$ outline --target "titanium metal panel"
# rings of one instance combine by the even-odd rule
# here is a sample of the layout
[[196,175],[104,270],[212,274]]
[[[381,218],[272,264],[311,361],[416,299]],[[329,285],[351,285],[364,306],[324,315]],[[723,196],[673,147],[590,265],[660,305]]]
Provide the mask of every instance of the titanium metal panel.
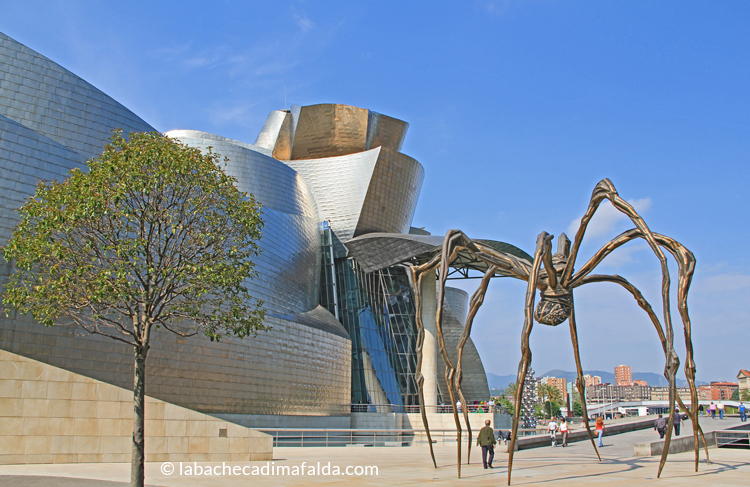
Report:
[[254,145],[271,151],[273,157],[280,160],[287,160],[291,158],[292,138],[292,116],[290,112],[285,110],[275,110],[270,113],[259,134]]
[[317,159],[289,160],[285,163],[297,172],[304,180],[315,196],[321,220],[328,220],[332,230],[341,242],[352,238],[359,219],[374,169],[377,163],[381,148],[368,151],[336,157]]
[[[460,340],[465,324],[469,294],[458,288],[445,287],[445,302],[443,318],[443,329],[446,349],[453,365],[457,366],[457,352],[456,348]],[[486,374],[481,359],[470,337],[464,347],[462,363],[462,388],[465,398],[468,403],[475,401],[489,401],[490,395]],[[449,402],[449,397],[444,372],[444,362],[438,358],[438,378],[443,400]]]
[[151,126],[126,108],[87,82],[43,56],[0,32],[0,114],[23,125],[80,154],[83,161],[100,155],[114,128],[121,128],[126,133],[137,131],[156,131]]
[[368,110],[346,105],[328,104],[301,107],[294,134],[294,142],[291,153],[291,160],[333,157],[365,151],[367,134],[368,118]]
[[401,149],[409,124],[404,121],[375,112],[369,110],[368,123],[368,129],[366,145],[366,150],[381,146],[399,152]]
[[280,161],[249,148],[253,146],[208,133],[196,131],[177,130],[166,133],[170,137],[175,138],[190,146],[206,151],[212,146],[213,151],[229,159],[224,169],[226,173],[236,178],[238,190],[252,194],[262,205],[264,223],[263,236],[260,242],[262,254],[254,259],[259,276],[247,283],[252,295],[264,300],[268,312],[285,314],[308,312],[318,305],[321,253],[321,247],[318,226],[320,219],[313,195],[300,175]]
[[382,146],[360,214],[354,236],[375,232],[396,233],[408,233],[416,207],[424,177],[424,170],[421,164],[412,158]]

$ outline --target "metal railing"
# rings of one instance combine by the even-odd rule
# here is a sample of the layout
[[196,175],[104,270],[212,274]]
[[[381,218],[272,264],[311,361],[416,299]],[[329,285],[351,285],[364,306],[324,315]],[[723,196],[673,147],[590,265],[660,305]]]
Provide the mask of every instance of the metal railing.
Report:
[[[369,404],[351,404],[351,412],[356,413],[421,413],[421,406],[417,405]],[[471,404],[459,407],[459,413],[465,410],[470,413],[491,413],[508,414],[509,412],[507,408],[498,405],[478,404]],[[438,405],[436,406],[425,406],[427,413],[453,414],[453,406],[449,405]]]
[[750,448],[750,431],[734,429],[736,430],[731,430],[715,431],[716,446],[720,448],[722,447],[739,448]]
[[[258,430],[273,436],[273,447],[314,447],[369,446],[373,447],[392,446],[414,446],[427,445],[427,436],[425,430],[401,429],[305,429],[296,428],[259,428]],[[445,445],[456,444],[457,438],[455,430],[430,430],[431,437],[433,444]],[[519,436],[537,435],[538,429],[519,429]],[[464,442],[467,437],[464,430],[462,437]],[[477,430],[472,433],[475,442]]]

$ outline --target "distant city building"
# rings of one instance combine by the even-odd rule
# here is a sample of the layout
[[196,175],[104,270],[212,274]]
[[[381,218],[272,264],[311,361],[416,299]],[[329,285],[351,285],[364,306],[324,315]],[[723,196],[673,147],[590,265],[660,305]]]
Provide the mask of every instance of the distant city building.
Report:
[[552,385],[560,391],[562,400],[565,401],[567,396],[566,380],[565,378],[545,377],[540,380],[540,383],[545,384]]
[[[587,388],[591,386],[600,384],[602,383],[601,378],[600,376],[592,376],[588,374],[583,375],[584,383],[584,384]],[[575,382],[577,388],[578,381],[577,378]]]
[[[669,387],[650,387],[652,401],[669,401]],[[678,396],[686,403],[691,400],[691,393],[689,387],[678,387],[677,392]],[[699,392],[699,400],[701,398]]]
[[710,385],[706,385],[702,386],[698,386],[698,396],[699,400],[704,400],[709,401],[713,399],[713,390]]
[[586,390],[586,399],[587,403],[606,403],[622,401],[636,401],[651,400],[651,388],[647,386],[636,385],[620,386],[607,383],[590,386]]
[[633,381],[633,384],[638,385],[644,386],[648,386],[648,382],[643,380],[637,379]]
[[628,386],[633,384],[631,367],[626,365],[619,365],[615,367],[615,385],[620,386]]
[[710,384],[711,396],[710,400],[729,400],[733,394],[739,387],[738,383],[716,381],[712,381]]
[[737,376],[739,388],[740,391],[750,390],[750,371],[741,368]]

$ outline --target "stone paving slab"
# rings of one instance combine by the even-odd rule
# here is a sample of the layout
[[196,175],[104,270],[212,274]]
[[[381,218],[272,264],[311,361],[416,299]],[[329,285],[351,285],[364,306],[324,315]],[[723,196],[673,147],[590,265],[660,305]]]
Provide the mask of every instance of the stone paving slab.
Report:
[[[190,476],[184,475],[187,463],[183,464],[183,475],[179,476],[179,464],[174,465],[176,472],[166,475],[160,471],[161,463],[149,463],[146,467],[147,485],[164,487],[231,486],[242,485],[265,486],[301,486],[347,485],[368,486],[399,485],[421,485],[428,482],[436,486],[470,486],[505,485],[507,481],[507,454],[497,454],[494,469],[483,470],[477,447],[472,449],[472,465],[462,465],[463,479],[456,479],[456,449],[449,446],[440,446],[435,449],[439,468],[433,468],[427,447],[274,448],[274,462],[227,462],[228,466],[251,469],[291,467],[326,465],[337,466],[343,471],[347,466],[378,466],[378,476],[346,476],[306,475]],[[702,453],[699,473],[694,472],[693,452],[670,455],[661,479],[656,479],[659,457],[633,457],[632,443],[645,432],[634,432],[605,438],[605,445],[601,450],[602,461],[598,462],[589,443],[580,442],[565,448],[541,448],[518,451],[514,457],[513,486],[549,485],[560,486],[600,485],[606,482],[607,487],[652,484],[659,487],[688,486],[703,487],[711,485],[747,486],[750,475],[750,450],[710,448],[711,464],[707,465]],[[129,464],[69,464],[65,465],[22,465],[0,466],[0,485],[18,485],[24,487],[45,487],[51,485],[65,487],[120,487],[115,482],[128,484],[130,468]],[[198,463],[202,468],[209,466],[223,468],[219,463]]]

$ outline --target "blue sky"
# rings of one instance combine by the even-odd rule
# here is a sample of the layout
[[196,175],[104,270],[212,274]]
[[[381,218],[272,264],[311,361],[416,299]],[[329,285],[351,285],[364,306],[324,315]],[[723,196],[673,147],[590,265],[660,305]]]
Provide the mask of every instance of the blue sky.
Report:
[[[194,2],[0,1],[0,30],[81,76],[134,111],[159,130],[197,129],[252,143],[270,110],[294,104],[341,103],[368,108],[411,123],[402,151],[424,164],[426,176],[414,222],[438,235],[457,227],[472,237],[504,240],[532,252],[538,232],[569,232],[586,207],[593,187],[603,177],[611,178],[623,198],[633,202],[654,231],[674,237],[693,251],[699,261],[690,299],[699,380],[734,380],[739,368],[750,368],[748,222],[748,191],[742,187],[750,175],[750,4],[738,2],[677,2],[475,1],[459,2]],[[581,288],[576,295],[584,368],[608,370],[623,362],[637,371],[662,372],[664,362],[658,340],[649,322],[628,294],[612,285],[600,284]],[[500,278],[493,282],[472,334],[488,371],[500,375],[514,373],[518,364],[525,284]],[[622,274],[642,289],[655,308],[660,302],[658,261],[644,244],[634,243],[613,255],[599,271]],[[574,370],[568,326],[553,328],[537,325],[532,335],[533,365],[538,373],[555,368]],[[584,257],[631,225],[616,213],[603,208],[582,249]],[[477,281],[463,281],[460,286],[472,292]],[[677,345],[683,339],[677,322]]]

